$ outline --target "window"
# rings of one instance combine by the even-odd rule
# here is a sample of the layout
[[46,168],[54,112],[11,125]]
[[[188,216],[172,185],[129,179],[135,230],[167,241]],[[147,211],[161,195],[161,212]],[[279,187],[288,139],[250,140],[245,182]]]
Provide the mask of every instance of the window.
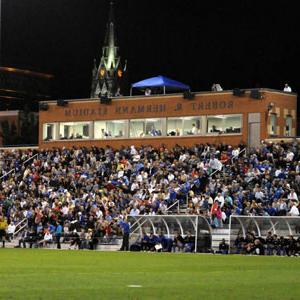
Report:
[[144,137],[145,135],[145,121],[144,119],[140,120],[136,119],[138,120],[130,120],[130,137]]
[[292,116],[286,116],[285,123],[285,135],[287,136],[291,136],[292,134]]
[[162,134],[162,120],[159,118],[154,118],[152,119],[146,119],[146,128],[145,130],[146,136],[161,136]]
[[273,113],[271,113],[270,116],[270,130],[269,134],[272,135],[276,135],[276,131],[277,119],[277,115]]
[[213,116],[208,116],[207,119],[207,132],[210,133],[234,134],[241,133],[242,125],[242,115],[217,115]]
[[89,135],[89,130],[90,126],[89,122],[67,122],[65,123],[60,123],[59,130],[59,135],[60,139],[86,139],[90,138]]
[[94,124],[94,138],[97,139],[103,139],[108,137],[108,133],[106,129],[106,121],[95,121]]
[[46,141],[55,139],[55,124],[51,124],[47,123],[48,124],[43,124],[43,140]]
[[162,134],[162,119],[160,118],[153,118],[149,119],[144,119],[130,120],[130,137],[136,137],[155,136],[161,136]]
[[108,136],[110,137],[117,138],[122,138],[127,137],[126,130],[127,121],[123,120],[116,120],[114,121],[107,121],[106,123]]
[[200,134],[201,124],[200,117],[184,117],[183,120],[183,135],[196,135]]
[[170,136],[178,136],[182,135],[182,130],[183,120],[182,118],[178,118],[174,117],[175,118],[168,118],[167,121],[167,135]]

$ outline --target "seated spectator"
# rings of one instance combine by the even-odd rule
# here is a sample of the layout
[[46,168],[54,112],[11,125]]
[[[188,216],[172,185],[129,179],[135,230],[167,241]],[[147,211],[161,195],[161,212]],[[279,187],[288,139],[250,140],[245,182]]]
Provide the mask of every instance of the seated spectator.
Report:
[[69,248],[69,250],[71,250],[73,246],[73,248],[74,250],[76,246],[78,250],[79,249],[81,248],[81,242],[80,237],[76,229],[74,229],[72,235],[71,242]]
[[291,200],[291,202],[292,202],[290,211],[288,213],[289,216],[299,216],[299,210],[296,204],[297,202],[295,200]]
[[287,251],[286,252],[287,248],[287,243],[286,239],[282,236],[279,239],[278,244],[278,248],[277,255],[283,256],[286,255]]
[[157,249],[157,250],[162,250],[162,247],[160,242],[159,241],[158,237],[152,232],[151,232],[149,237],[148,246],[149,244],[149,249],[150,251],[154,251],[156,250],[155,246],[160,246]]
[[46,228],[45,233],[43,239],[38,242],[38,244],[44,247],[45,247],[53,242],[53,237],[49,230],[47,229]]
[[219,245],[219,249],[217,253],[224,254],[228,254],[229,249],[229,245],[226,243],[225,239],[222,239],[222,240]]
[[255,239],[254,244],[251,249],[251,252],[250,253],[257,255],[264,255],[264,247],[262,241],[259,239]]
[[141,238],[141,250],[144,251],[148,251],[150,250],[150,246],[149,243],[150,239],[148,235],[145,233],[147,232],[143,232],[143,234]]
[[158,236],[158,240],[159,242],[162,246],[162,251],[165,252],[171,252],[172,250],[172,248],[173,242],[171,238],[167,238],[161,231]]
[[272,233],[270,230],[267,234],[265,241],[266,243],[266,247],[267,255],[273,255],[274,247],[274,239],[272,235]]
[[184,248],[184,241],[183,237],[178,233],[180,232],[175,232],[174,238],[173,241],[173,252],[182,252]]
[[194,252],[195,250],[195,237],[193,236],[192,235],[190,231],[188,231],[187,234],[184,239],[184,252]]
[[286,252],[288,256],[294,256],[296,252],[296,241],[292,235],[290,235],[286,241]]
[[22,233],[21,238],[19,240],[19,244],[15,247],[20,248],[22,244],[24,249],[25,247],[26,249],[26,243],[28,243],[30,248],[32,248],[33,245],[37,243],[37,237],[34,231],[32,230],[24,230]]

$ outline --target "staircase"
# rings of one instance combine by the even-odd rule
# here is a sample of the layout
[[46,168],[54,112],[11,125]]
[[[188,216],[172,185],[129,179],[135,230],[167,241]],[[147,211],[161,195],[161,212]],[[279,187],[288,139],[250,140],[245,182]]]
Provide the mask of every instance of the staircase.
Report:
[[225,227],[223,228],[213,228],[212,231],[212,249],[215,251],[219,250],[219,244],[222,240],[224,238],[227,244],[228,243],[229,245],[229,229]]

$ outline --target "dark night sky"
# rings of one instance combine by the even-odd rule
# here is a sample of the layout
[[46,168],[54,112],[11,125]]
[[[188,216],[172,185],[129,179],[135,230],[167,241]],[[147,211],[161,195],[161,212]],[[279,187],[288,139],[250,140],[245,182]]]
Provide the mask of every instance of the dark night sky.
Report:
[[[209,90],[213,82],[219,82],[224,89],[262,87],[281,89],[287,81],[295,92],[300,92],[300,83],[298,76],[299,36],[296,1],[247,1],[153,0],[118,0],[115,6],[115,11],[120,52],[123,60],[128,59],[128,79],[130,83],[152,76],[162,74],[191,85],[193,91]],[[54,96],[68,98],[80,98],[89,96],[91,72],[94,57],[100,58],[108,14],[108,0],[3,0],[3,65],[29,69],[54,74],[56,78]]]

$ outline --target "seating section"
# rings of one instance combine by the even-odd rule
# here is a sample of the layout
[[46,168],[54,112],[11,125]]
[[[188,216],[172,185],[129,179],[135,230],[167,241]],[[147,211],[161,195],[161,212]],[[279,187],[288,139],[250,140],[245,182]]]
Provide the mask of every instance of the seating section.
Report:
[[[133,216],[143,214],[157,215],[179,212],[167,209],[178,201],[182,213],[204,215],[213,228],[221,228],[228,223],[228,219],[231,214],[241,215],[272,216],[299,215],[300,171],[300,163],[299,146],[297,142],[291,143],[263,143],[259,149],[246,149],[242,143],[237,147],[222,144],[218,145],[200,144],[189,148],[177,146],[169,150],[163,146],[157,149],[150,146],[121,148],[114,150],[108,146],[104,149],[95,147],[87,148],[36,150],[8,150],[0,152],[0,215],[6,219],[10,227],[10,233],[14,230],[13,226],[26,217],[29,224],[25,234],[38,236],[40,245],[46,245],[50,240],[55,242],[57,225],[62,225],[62,235],[71,236],[74,245],[78,244],[74,239],[86,240],[89,248],[93,248],[102,240],[123,235],[117,222],[129,215]],[[46,232],[52,236],[46,237]]]

